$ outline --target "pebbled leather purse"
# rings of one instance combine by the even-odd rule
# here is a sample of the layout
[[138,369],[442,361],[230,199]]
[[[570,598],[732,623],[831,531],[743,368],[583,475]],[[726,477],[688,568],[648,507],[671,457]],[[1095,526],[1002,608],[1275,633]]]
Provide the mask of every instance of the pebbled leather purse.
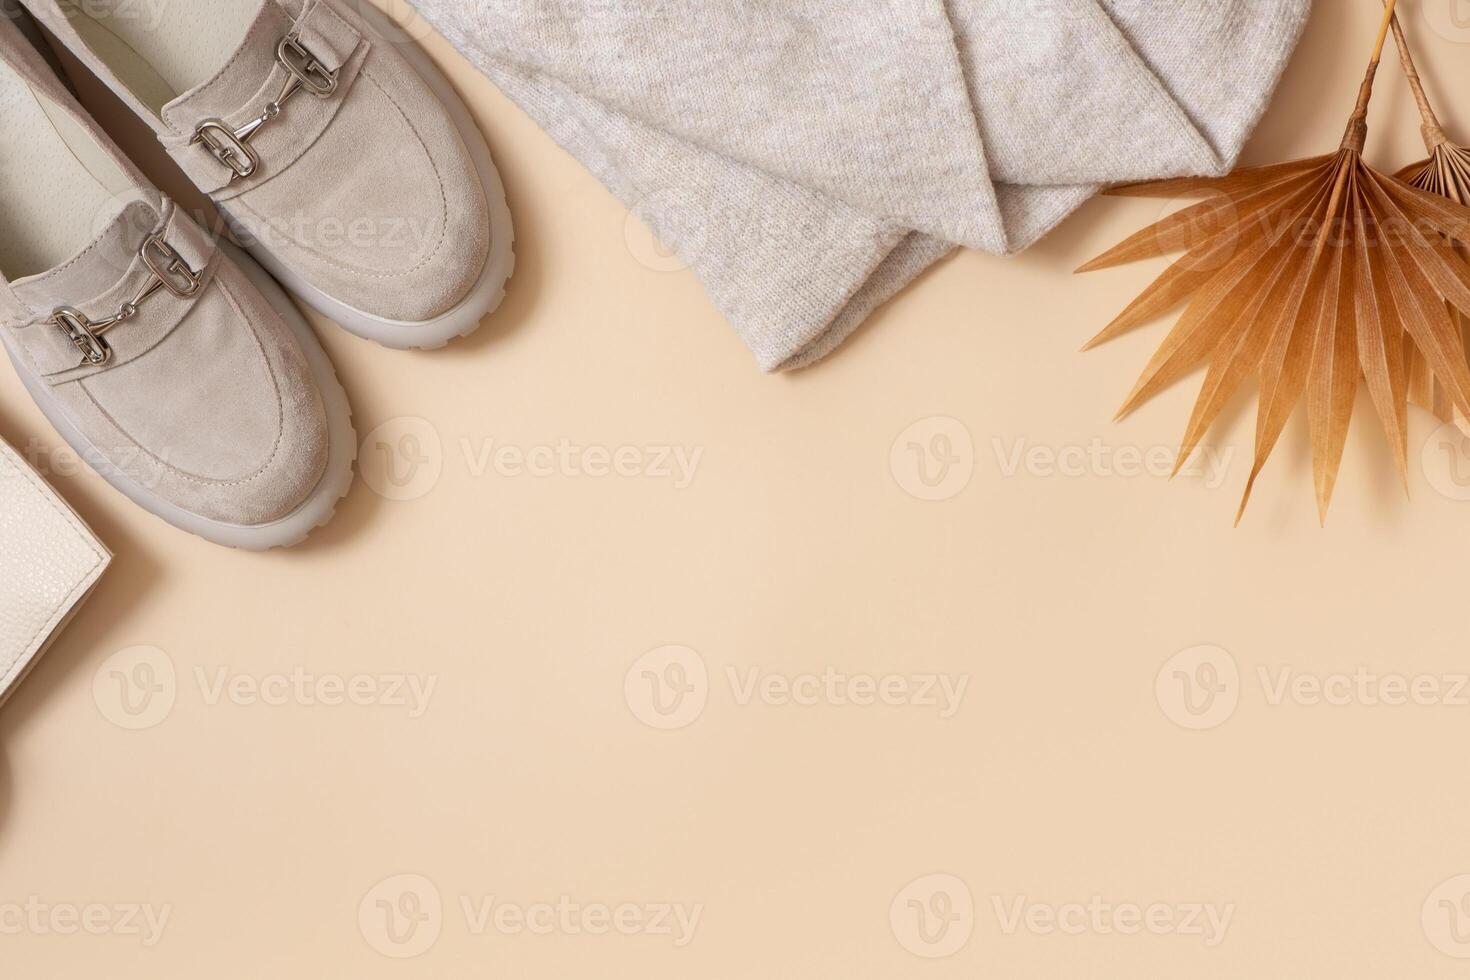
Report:
[[0,441],[0,704],[4,703],[25,674],[86,599],[111,561],[111,554],[67,504],[52,489],[12,448]]

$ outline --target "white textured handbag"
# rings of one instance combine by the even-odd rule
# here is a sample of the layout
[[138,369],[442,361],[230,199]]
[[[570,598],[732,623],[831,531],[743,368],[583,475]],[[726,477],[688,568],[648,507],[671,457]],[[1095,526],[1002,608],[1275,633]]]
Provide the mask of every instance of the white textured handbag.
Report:
[[89,594],[112,558],[81,519],[19,455],[0,441],[0,705],[4,702],[22,677]]

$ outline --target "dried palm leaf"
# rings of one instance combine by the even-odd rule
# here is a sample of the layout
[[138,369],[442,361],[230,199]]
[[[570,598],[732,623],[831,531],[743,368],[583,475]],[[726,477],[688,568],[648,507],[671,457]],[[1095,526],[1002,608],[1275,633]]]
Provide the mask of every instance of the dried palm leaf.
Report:
[[[1422,118],[1422,134],[1430,157],[1405,169],[1396,176],[1416,187],[1450,199],[1461,205],[1470,205],[1470,150],[1455,143],[1446,134],[1428,97],[1403,28],[1395,14],[1392,25],[1402,65]],[[1443,421],[1455,423],[1470,434],[1470,418],[1456,411],[1447,394],[1429,370],[1427,364],[1416,354],[1411,364],[1410,398],[1413,402],[1431,412]],[[1470,320],[1452,308],[1451,314],[1464,336],[1470,327]],[[1463,257],[1470,259],[1470,253],[1462,247],[1458,249]]]
[[1185,253],[1088,346],[1111,339],[1187,301],[1186,310],[1151,360],[1118,414],[1120,418],[1204,363],[1206,377],[1183,440],[1175,471],[1182,468],[1240,386],[1253,376],[1261,383],[1254,464],[1237,515],[1238,523],[1260,473],[1299,402],[1306,401],[1313,454],[1314,483],[1319,514],[1324,521],[1339,471],[1359,380],[1365,380],[1407,487],[1407,411],[1411,356],[1421,355],[1453,405],[1470,416],[1470,375],[1463,341],[1445,303],[1470,311],[1470,269],[1452,250],[1449,242],[1470,243],[1470,210],[1374,170],[1363,161],[1368,106],[1396,0],[1390,0],[1341,148],[1334,155],[1240,171],[1219,179],[1181,179],[1115,188],[1115,194],[1169,198],[1207,193],[1214,196],[1164,219],[1079,269],[1086,272],[1184,249]]

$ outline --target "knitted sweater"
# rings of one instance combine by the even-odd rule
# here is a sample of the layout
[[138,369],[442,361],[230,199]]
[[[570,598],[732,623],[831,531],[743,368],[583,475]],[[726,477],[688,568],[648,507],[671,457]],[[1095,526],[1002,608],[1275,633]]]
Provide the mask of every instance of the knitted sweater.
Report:
[[957,244],[999,254],[1024,250],[1107,183],[1228,172],[1264,110],[1305,23],[1311,0],[645,0],[414,0],[425,17],[643,220],[692,269],[766,371],[802,367],[828,354],[876,308]]

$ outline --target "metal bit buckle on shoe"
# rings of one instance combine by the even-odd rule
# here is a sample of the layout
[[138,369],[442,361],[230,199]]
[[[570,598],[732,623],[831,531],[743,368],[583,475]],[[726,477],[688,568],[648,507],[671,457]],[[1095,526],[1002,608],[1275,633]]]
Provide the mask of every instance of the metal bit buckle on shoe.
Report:
[[162,288],[178,298],[187,298],[198,292],[202,282],[201,275],[192,269],[172,245],[158,232],[149,236],[139,249],[139,257],[150,274],[150,278],[130,301],[124,303],[114,315],[94,322],[74,307],[60,307],[52,313],[51,320],[67,334],[68,338],[83,356],[83,366],[96,366],[107,363],[113,351],[102,335],[114,326],[132,319],[137,315],[140,305]]
[[[301,86],[318,98],[326,98],[335,93],[338,83],[337,72],[327,70],[314,54],[302,44],[298,34],[292,33],[283,38],[277,49],[277,59]],[[277,101],[279,105],[295,91],[289,87]]]
[[193,142],[202,144],[217,160],[233,172],[229,182],[254,176],[261,164],[261,158],[249,143],[258,131],[280,115],[286,104],[298,91],[305,90],[315,97],[325,99],[335,94],[338,83],[338,72],[328,70],[301,41],[298,33],[293,32],[282,39],[277,48],[277,60],[289,75],[279,95],[262,110],[261,114],[235,130],[219,118],[206,119],[197,126]]

